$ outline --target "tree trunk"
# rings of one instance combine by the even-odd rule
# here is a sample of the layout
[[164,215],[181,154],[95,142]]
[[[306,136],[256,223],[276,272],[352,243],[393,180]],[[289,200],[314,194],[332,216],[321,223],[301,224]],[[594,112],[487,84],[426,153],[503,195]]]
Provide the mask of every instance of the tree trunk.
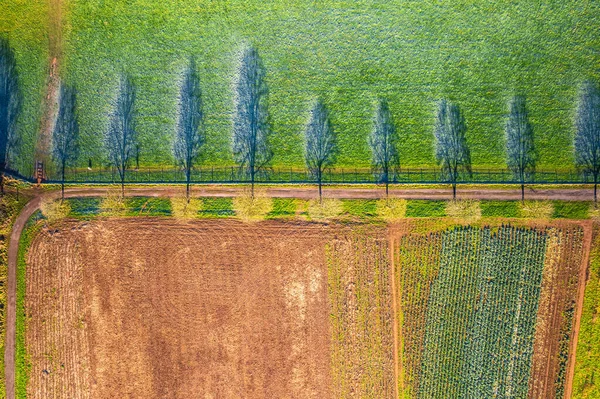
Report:
[[594,175],[594,207],[596,208],[598,207],[597,200],[597,187],[598,175],[596,172]]
[[322,182],[320,177],[318,183],[319,197],[319,201],[321,205],[322,203]]
[[386,197],[386,203],[388,198],[389,200],[389,170],[387,166],[388,165],[384,166],[384,178]]
[[1,171],[0,174],[0,195],[4,195],[4,171]]
[[187,202],[189,205],[190,201],[190,187],[191,175],[191,171],[189,167],[187,168],[186,169],[186,196]]
[[251,198],[253,201],[254,197],[254,191],[255,177],[255,173],[254,168],[252,168],[251,173]]
[[452,183],[453,191],[453,200],[456,200],[456,183],[454,182]]
[[65,201],[64,200],[64,194],[65,176],[65,168],[64,161],[61,170],[62,174],[61,175],[61,202]]
[[524,184],[522,181],[521,186],[521,200],[523,204],[524,202]]
[[124,198],[124,190],[125,172],[125,166],[124,162],[121,167],[121,170],[119,171],[121,180],[122,194],[122,198]]

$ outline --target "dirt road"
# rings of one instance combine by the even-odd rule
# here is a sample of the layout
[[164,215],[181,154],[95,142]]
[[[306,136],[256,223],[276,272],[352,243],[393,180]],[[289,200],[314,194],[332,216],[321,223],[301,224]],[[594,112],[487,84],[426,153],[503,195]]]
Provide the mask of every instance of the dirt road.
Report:
[[18,251],[19,242],[22,231],[29,218],[40,206],[41,199],[37,196],[27,204],[16,219],[13,226],[9,243],[8,254],[8,282],[6,324],[5,364],[6,398],[15,399],[15,337],[16,305],[16,275]]
[[[60,191],[34,193],[35,197],[23,209],[14,223],[9,242],[8,257],[8,282],[6,324],[5,363],[6,399],[15,399],[15,331],[16,309],[16,276],[18,245],[21,234],[27,220],[39,207],[42,197],[55,198],[60,197]],[[588,201],[593,200],[593,191],[589,189],[529,189],[526,193],[526,199]],[[521,191],[517,188],[513,189],[485,188],[478,189],[466,188],[458,191],[458,199],[519,200]],[[390,190],[390,197],[412,199],[448,200],[452,195],[450,189],[400,188]],[[330,198],[376,199],[384,197],[385,193],[384,189],[352,188],[334,188],[326,187],[323,196]],[[131,187],[125,189],[125,196],[134,196],[169,197],[183,195],[184,189],[180,186],[159,186],[157,187]],[[271,187],[265,189],[267,195],[273,197],[312,199],[318,195],[315,187]],[[244,193],[245,188],[237,186],[218,186],[193,186],[192,196],[202,196],[223,197],[238,196]],[[109,188],[103,187],[89,187],[87,188],[69,188],[65,190],[65,197],[82,197],[103,196]]]
[[[568,189],[546,188],[535,189],[529,188],[526,192],[526,200],[552,200],[593,201],[593,189]],[[465,188],[457,192],[457,199],[513,200],[521,200],[520,190],[516,188],[485,188]],[[406,188],[389,189],[389,197],[411,199],[446,200],[452,199],[452,189],[434,188]],[[324,187],[323,196],[328,198],[349,199],[376,199],[385,197],[384,189],[358,187],[352,188]],[[270,187],[261,189],[267,196],[274,197],[308,199],[317,198],[318,192],[316,187],[304,186],[288,187]],[[204,185],[202,186],[193,186],[191,190],[192,196],[226,197],[239,196],[246,192],[246,186]],[[156,186],[152,188],[144,187],[125,187],[125,194],[131,196],[179,196],[184,195],[184,188],[180,186]],[[65,191],[67,197],[104,195],[109,187],[88,187],[86,188],[69,188]]]
[[573,335],[571,339],[566,381],[565,382],[565,398],[572,398],[573,382],[575,371],[577,346],[583,309],[585,290],[587,284],[591,250],[593,243],[592,243],[594,234],[592,222],[582,224],[585,232],[584,237],[583,255],[578,282],[578,287],[575,314],[573,322]]

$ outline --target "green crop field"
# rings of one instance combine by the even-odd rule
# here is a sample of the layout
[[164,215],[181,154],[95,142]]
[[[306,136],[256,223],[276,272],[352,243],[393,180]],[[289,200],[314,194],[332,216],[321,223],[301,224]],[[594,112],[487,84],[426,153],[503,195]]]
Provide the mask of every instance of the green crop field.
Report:
[[[504,226],[496,229],[473,227],[460,227],[424,235],[413,234],[400,237],[396,245],[396,276],[398,282],[400,366],[399,387],[400,397],[419,398],[472,397],[563,397],[564,387],[578,272],[582,254],[582,229],[537,231],[532,229]],[[550,324],[558,327],[557,331],[547,328]]]
[[[95,165],[106,160],[102,140],[120,72],[130,73],[138,87],[138,125],[141,144],[141,162],[145,165],[172,165],[171,142],[174,132],[179,78],[189,54],[198,58],[206,115],[207,140],[202,162],[214,165],[232,165],[230,145],[233,92],[239,50],[247,43],[254,43],[263,59],[269,88],[275,166],[301,166],[303,162],[303,130],[311,103],[318,95],[324,99],[339,137],[338,166],[369,166],[370,158],[367,137],[372,128],[375,98],[387,97],[401,137],[399,147],[403,166],[433,165],[433,128],[435,101],[444,96],[458,102],[465,113],[474,167],[499,167],[504,165],[504,128],[508,97],[519,91],[527,96],[542,167],[571,168],[572,160],[573,113],[578,85],[585,79],[600,80],[597,25],[600,9],[598,3],[585,0],[542,4],[538,2],[452,1],[431,2],[409,1],[257,1],[173,1],[143,0],[129,1],[72,0],[64,3],[64,58],[61,62],[62,79],[77,86],[83,146],[82,165],[91,157]],[[31,165],[38,121],[45,63],[45,2],[11,1],[0,19],[0,31],[9,31],[17,53],[27,100],[20,125],[23,144],[18,166]]]
[[25,170],[32,165],[37,135],[40,127],[40,121],[42,114],[42,103],[44,92],[44,85],[48,71],[48,6],[47,1],[39,0],[0,0],[0,35],[5,35],[9,38],[10,44],[16,53],[17,65],[19,73],[19,82],[21,86],[23,97],[22,113],[19,118],[19,133],[21,140],[19,151],[19,156],[13,159],[13,166],[20,170]]

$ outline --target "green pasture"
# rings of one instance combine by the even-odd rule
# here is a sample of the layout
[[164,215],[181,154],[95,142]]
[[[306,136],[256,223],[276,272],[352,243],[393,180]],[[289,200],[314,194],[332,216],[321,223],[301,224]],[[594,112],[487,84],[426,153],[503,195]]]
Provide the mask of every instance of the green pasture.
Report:
[[[188,55],[197,56],[204,98],[207,139],[202,163],[214,165],[231,165],[230,145],[233,92],[239,50],[249,42],[257,47],[267,70],[273,138],[274,166],[301,166],[303,162],[303,130],[311,102],[319,95],[330,109],[332,121],[339,138],[338,166],[364,167],[371,163],[367,137],[371,130],[376,96],[387,97],[401,137],[399,144],[403,166],[433,166],[433,129],[435,101],[445,96],[459,103],[465,114],[473,163],[477,167],[499,167],[504,165],[504,127],[508,97],[518,92],[527,95],[540,158],[540,167],[566,169],[572,166],[573,113],[578,85],[586,78],[600,80],[597,25],[600,5],[586,0],[547,3],[443,0],[438,2],[354,0],[337,1],[243,0],[216,1],[102,0],[73,0],[65,3],[63,79],[78,87],[82,142],[81,165],[91,158],[95,164],[106,162],[102,139],[114,98],[118,73],[130,73],[138,86],[138,127],[141,145],[141,162],[145,165],[172,165],[171,145],[176,117],[178,82]],[[18,166],[31,164],[45,70],[45,2],[9,1],[0,18],[0,31],[9,31],[17,52],[27,99],[24,114],[20,124],[23,144]]]
[[0,0],[0,35],[7,36],[16,54],[17,66],[19,74],[19,82],[23,96],[22,110],[18,123],[18,133],[21,139],[17,153],[11,161],[12,167],[26,172],[33,162],[34,151],[42,114],[42,100],[44,95],[45,83],[48,72],[48,2],[41,0]]

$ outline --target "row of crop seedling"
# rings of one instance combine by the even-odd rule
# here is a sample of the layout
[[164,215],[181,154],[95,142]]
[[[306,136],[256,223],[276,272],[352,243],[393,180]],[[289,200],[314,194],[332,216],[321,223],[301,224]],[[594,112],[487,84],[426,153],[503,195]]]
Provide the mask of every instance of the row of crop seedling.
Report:
[[[464,228],[442,233],[442,240],[432,240],[441,252],[439,271],[431,286],[428,297],[403,295],[403,304],[410,313],[404,313],[405,324],[411,318],[424,319],[425,336],[422,355],[405,345],[411,353],[404,354],[408,366],[415,367],[414,360],[421,358],[420,375],[409,375],[416,397],[468,397],[478,392],[485,396],[501,390],[512,395],[527,389],[527,379],[510,377],[514,375],[523,376],[530,356],[526,352],[531,350],[532,343],[527,341],[535,322],[536,299],[539,294],[539,283],[531,283],[531,277],[540,276],[545,248],[545,235],[536,232],[504,226],[495,234],[488,229]],[[408,278],[411,282],[423,278],[420,288],[426,288],[435,272],[435,268],[425,264],[438,260],[426,252],[436,252],[428,247],[426,242],[403,240],[409,250],[398,252],[402,263],[399,267],[414,268],[412,272],[399,269],[399,279]],[[508,361],[491,361],[486,365],[481,365],[481,358],[496,352],[507,354]],[[422,329],[418,320],[413,323],[414,333]],[[508,320],[496,320],[503,313]],[[419,339],[404,337],[416,343]],[[503,335],[510,337],[502,342]],[[424,255],[420,257],[419,245]],[[424,301],[419,305],[413,301]]]

